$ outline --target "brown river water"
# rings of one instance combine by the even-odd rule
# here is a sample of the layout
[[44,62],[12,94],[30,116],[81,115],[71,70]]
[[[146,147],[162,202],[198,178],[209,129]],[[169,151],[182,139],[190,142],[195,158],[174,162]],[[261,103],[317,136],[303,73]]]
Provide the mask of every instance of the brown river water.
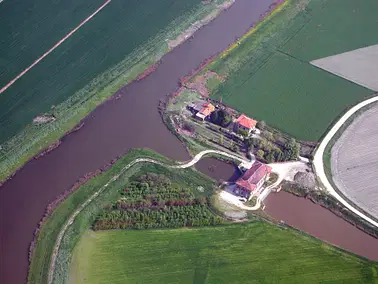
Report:
[[276,219],[305,232],[315,237],[326,241],[346,250],[373,260],[378,261],[378,239],[367,234],[334,214],[330,211],[304,198],[301,198],[286,192],[270,193],[265,200],[265,211],[271,216]]
[[156,71],[143,80],[130,84],[117,92],[122,96],[117,100],[110,100],[100,106],[86,118],[84,128],[65,137],[61,146],[42,158],[30,162],[0,189],[0,283],[9,284],[25,283],[27,278],[28,258],[28,249],[33,236],[33,232],[41,218],[47,205],[59,195],[72,186],[75,181],[86,173],[96,170],[112,159],[134,147],[147,147],[175,160],[186,160],[190,158],[182,144],[170,133],[162,122],[157,109],[159,100],[176,89],[178,85],[179,78],[187,74],[207,58],[223,50],[247,31],[272,4],[274,0],[237,0],[233,6],[195,34],[194,38],[186,42],[165,56]]
[[[282,192],[276,193],[270,193],[264,202],[266,206],[265,211],[272,217],[279,221],[283,221],[287,224],[322,240],[351,252],[365,257],[372,260],[378,261],[378,240],[352,225],[334,214],[330,211],[304,198],[301,198],[286,192]],[[211,158],[205,158],[196,164],[196,168],[203,173],[217,180],[234,181],[241,175],[236,166]]]

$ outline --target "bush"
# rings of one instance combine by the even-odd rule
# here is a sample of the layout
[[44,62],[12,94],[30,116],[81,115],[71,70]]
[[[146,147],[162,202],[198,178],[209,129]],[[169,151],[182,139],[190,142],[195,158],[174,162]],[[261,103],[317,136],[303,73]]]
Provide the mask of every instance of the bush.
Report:
[[265,130],[264,129],[266,125],[267,124],[263,121],[258,121],[256,125],[257,128],[261,130]]
[[232,119],[231,115],[224,110],[222,109],[218,109],[220,110],[215,110],[215,111],[211,113],[210,118],[211,122],[213,122],[213,123],[221,126],[226,127],[231,123]]

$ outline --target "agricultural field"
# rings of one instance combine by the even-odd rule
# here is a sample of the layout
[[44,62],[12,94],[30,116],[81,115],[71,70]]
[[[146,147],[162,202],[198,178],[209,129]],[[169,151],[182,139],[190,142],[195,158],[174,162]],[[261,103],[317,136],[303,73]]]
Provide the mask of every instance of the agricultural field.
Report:
[[357,115],[348,127],[344,130],[332,147],[331,154],[331,161],[332,179],[336,186],[345,196],[359,207],[370,214],[374,218],[378,219],[378,193],[376,186],[378,181],[377,160],[378,147],[376,142],[378,135],[376,128],[378,121],[378,104],[370,108],[358,116]]
[[283,229],[264,222],[257,221],[252,223],[217,227],[208,227],[197,229],[174,229],[138,231],[87,231],[76,247],[70,267],[70,276],[69,283],[279,283],[318,283],[322,282],[345,283],[373,283],[378,280],[377,269],[377,264],[358,258],[291,229]]
[[378,39],[374,36],[378,27],[374,11],[378,9],[378,2],[373,0],[358,2],[351,0],[335,0],[331,1],[311,0],[289,0],[251,30],[233,46],[207,67],[226,79],[224,81],[210,82],[208,86],[211,92],[211,96],[257,119],[262,120],[301,140],[317,141],[331,124],[345,109],[371,95],[375,92],[311,66],[310,61],[327,56],[378,43]]
[[[3,40],[0,43],[0,173],[0,180],[4,179],[12,171],[41,150],[54,142],[74,126],[95,107],[127,83],[134,79],[148,67],[155,63],[169,50],[168,41],[175,39],[193,23],[215,12],[224,0],[216,0],[206,4],[199,0],[182,1],[166,0],[158,1],[138,0],[126,1],[117,0],[73,1],[54,1],[36,0],[31,3],[17,0],[2,2],[0,6],[0,35]],[[80,28],[8,88],[2,90],[14,78],[27,68],[68,34],[79,26]],[[45,114],[55,117],[55,121],[41,125],[32,124],[33,118]],[[109,3],[82,26],[80,24],[105,3]]]
[[[121,206],[133,204],[139,206],[143,204],[145,208],[140,207],[139,213],[145,213],[146,218],[140,223],[136,221],[133,226],[126,226],[143,228],[147,224],[158,226],[162,219],[155,219],[156,223],[147,214],[155,212],[162,212],[159,216],[171,221],[170,226],[182,226],[178,223],[184,215],[193,225],[199,219],[206,221],[217,222],[211,224],[218,224],[226,221],[213,214],[208,205],[206,199],[214,193],[215,181],[209,178],[201,173],[190,168],[186,169],[173,169],[166,167],[152,164],[138,163],[128,169],[128,165],[139,158],[146,158],[153,159],[167,165],[173,165],[173,161],[151,151],[142,149],[133,149],[120,159],[110,168],[104,172],[80,185],[76,184],[79,188],[73,192],[59,206],[54,202],[49,212],[48,218],[44,219],[34,241],[31,250],[31,262],[28,277],[28,283],[46,283],[53,251],[59,234],[66,222],[78,208],[96,193],[102,190],[77,216],[73,224],[69,226],[62,239],[55,264],[54,283],[66,283],[68,275],[68,267],[73,249],[83,233],[93,227],[98,221],[106,219],[103,213],[116,211],[110,206],[121,202]],[[172,202],[174,198],[180,196],[176,201],[187,202],[192,201],[200,203],[204,200],[203,204],[193,204],[189,206],[184,206],[177,212],[163,212],[155,209],[147,210],[148,201],[143,199],[139,191],[128,194],[124,191],[129,183],[146,173],[163,175],[171,181],[173,186],[170,190],[161,188],[151,195],[158,195],[159,200]],[[175,193],[178,187],[186,189],[185,192]],[[132,213],[132,212],[126,208],[125,212]]]

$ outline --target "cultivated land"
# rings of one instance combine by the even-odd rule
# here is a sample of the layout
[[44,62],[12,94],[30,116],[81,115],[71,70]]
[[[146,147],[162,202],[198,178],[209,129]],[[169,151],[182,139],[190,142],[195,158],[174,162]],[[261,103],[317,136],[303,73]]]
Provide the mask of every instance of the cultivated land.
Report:
[[302,140],[318,140],[336,117],[348,107],[373,94],[371,90],[361,87],[311,65],[309,61],[373,44],[378,42],[374,35],[378,27],[374,11],[378,9],[378,2],[373,0],[358,2],[351,0],[322,1],[318,0],[289,0],[264,21],[258,25],[207,68],[227,78],[224,82],[212,80],[209,86],[211,96],[257,119],[262,120]]
[[[31,250],[32,256],[28,279],[30,283],[65,283],[68,276],[68,265],[71,259],[72,250],[83,233],[93,225],[96,219],[106,206],[117,200],[121,197],[120,193],[130,181],[130,177],[147,173],[163,174],[173,182],[189,189],[194,196],[199,197],[211,196],[215,185],[215,181],[190,168],[194,164],[206,154],[214,154],[215,151],[208,151],[197,156],[189,163],[177,164],[153,152],[146,150],[132,150],[105,172],[84,183],[56,208],[52,204],[48,217],[43,221],[35,240],[35,247]],[[53,270],[51,270],[51,263],[53,259]],[[206,212],[212,214],[208,208]],[[73,223],[68,225],[67,221]],[[157,165],[162,164],[167,166]]]
[[248,224],[196,229],[155,230],[141,231],[102,231],[98,232],[88,231],[80,241],[75,250],[74,256],[70,271],[70,283],[217,283],[308,283],[331,282],[354,283],[374,283],[377,279],[377,265],[340,251],[319,241],[290,229],[282,229],[266,223],[257,221]]
[[366,47],[324,58],[312,61],[311,64],[338,76],[355,83],[378,92],[378,80],[377,76],[378,72],[378,45],[374,45],[372,46]]
[[[26,73],[0,95],[0,181],[38,152],[54,142],[71,129],[86,115],[98,105],[157,61],[169,50],[168,41],[175,39],[193,23],[211,14],[214,18],[224,0],[217,0],[205,5],[201,0],[179,1],[168,0],[158,1],[127,1],[113,0],[57,48]],[[0,44],[0,53],[7,56],[0,57],[0,89],[2,88],[51,48],[106,2],[100,1],[49,2],[38,0],[31,4],[23,1],[5,1],[0,8],[0,36],[4,39]],[[41,125],[31,125],[32,119],[41,114],[53,115],[57,119],[47,124]]]
[[377,142],[378,138],[378,131],[376,126],[378,125],[378,105],[375,106],[358,116],[347,128],[342,134],[332,148],[331,155],[331,161],[332,177],[333,181],[339,190],[350,200],[377,219],[378,219],[378,192],[377,188],[378,180],[378,146]]

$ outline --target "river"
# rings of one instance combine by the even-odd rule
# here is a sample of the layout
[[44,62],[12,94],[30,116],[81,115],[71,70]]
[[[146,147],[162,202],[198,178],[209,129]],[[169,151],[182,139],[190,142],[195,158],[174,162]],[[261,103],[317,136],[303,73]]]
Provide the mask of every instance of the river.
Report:
[[378,240],[362,231],[334,214],[330,211],[304,198],[298,197],[286,192],[281,192],[277,193],[271,193],[264,201],[266,205],[265,210],[270,216],[278,220],[286,223],[317,238],[321,239],[344,249],[372,260],[378,261]]
[[160,99],[172,92],[178,87],[179,78],[187,74],[207,58],[221,51],[247,31],[272,4],[274,0],[236,0],[235,4],[209,24],[197,32],[194,37],[164,56],[156,71],[141,81],[132,83],[118,91],[121,99],[108,101],[100,106],[88,116],[82,129],[65,137],[61,146],[42,158],[28,163],[9,181],[0,188],[0,283],[25,283],[27,278],[28,258],[28,248],[33,236],[33,232],[42,216],[47,205],[72,185],[80,176],[99,168],[112,159],[136,147],[147,147],[175,160],[188,160],[189,156],[182,144],[167,130],[158,113],[157,107]]

